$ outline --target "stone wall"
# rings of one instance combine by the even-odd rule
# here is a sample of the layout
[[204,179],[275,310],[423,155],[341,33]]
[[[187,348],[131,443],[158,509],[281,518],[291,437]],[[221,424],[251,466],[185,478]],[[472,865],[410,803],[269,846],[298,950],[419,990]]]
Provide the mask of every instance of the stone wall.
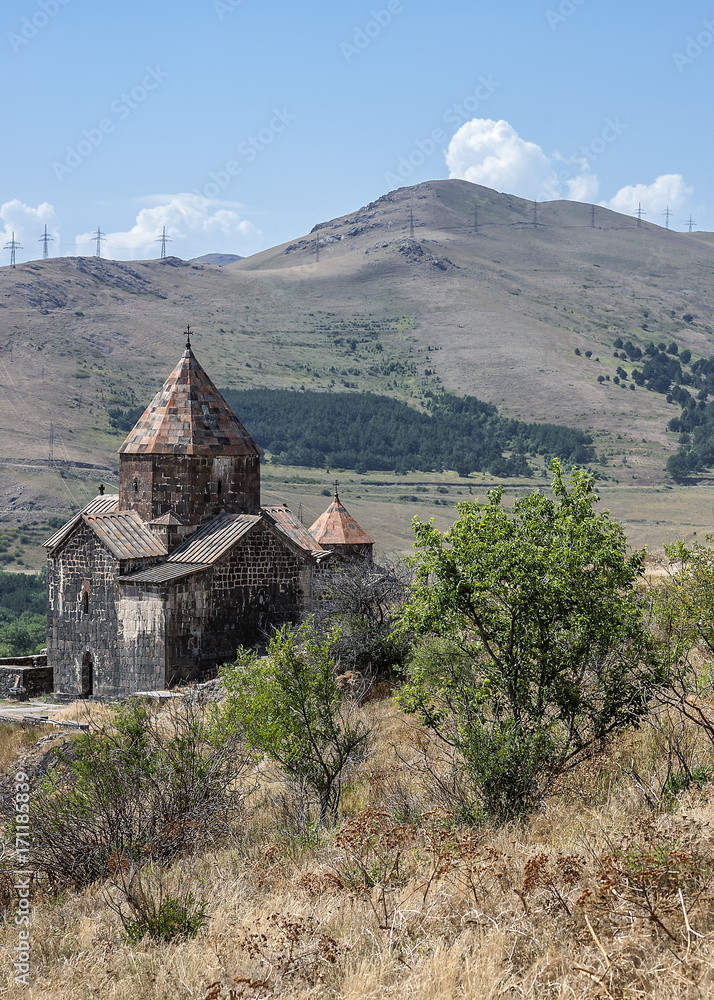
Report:
[[[111,697],[129,694],[138,689],[155,686],[156,677],[163,681],[164,667],[161,632],[147,641],[141,624],[143,608],[137,609],[136,624],[129,609],[122,607],[122,627],[127,620],[133,641],[124,650],[118,611],[119,592],[116,581],[121,566],[88,526],[82,523],[54,558],[49,558],[47,568],[48,594],[48,664],[53,670],[55,691],[61,695]],[[121,570],[126,573],[150,563],[148,559],[122,563]]]
[[304,609],[305,565],[310,556],[299,557],[265,522],[261,522],[222,560],[206,571],[182,579],[170,587],[167,600],[167,681],[174,683],[181,679],[195,679],[208,669],[234,658],[239,645],[251,646],[263,643],[273,627],[287,621],[296,621]]
[[27,698],[36,697],[53,692],[53,672],[51,667],[46,666],[29,666],[0,664],[0,699],[5,699],[20,694],[23,700]]
[[189,524],[200,525],[223,511],[234,514],[255,512],[260,504],[260,462],[258,457],[223,456],[212,457],[166,454],[122,455],[120,461],[120,509],[134,509],[144,521],[150,521],[172,511]]
[[156,690],[165,687],[165,596],[155,588],[150,589],[120,585],[117,603],[117,611],[120,681],[120,694],[128,694],[140,690]]
[[14,657],[0,658],[0,668],[5,667],[43,667],[47,666],[47,655],[45,653],[31,655]]

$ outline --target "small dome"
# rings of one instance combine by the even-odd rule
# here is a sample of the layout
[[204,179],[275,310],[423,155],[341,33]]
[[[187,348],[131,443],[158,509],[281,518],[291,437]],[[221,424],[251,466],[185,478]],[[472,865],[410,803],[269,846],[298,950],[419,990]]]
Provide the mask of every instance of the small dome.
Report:
[[327,509],[314,523],[309,530],[312,536],[322,548],[328,549],[338,547],[350,546],[361,547],[374,545],[373,540],[350,514],[342,504],[336,491],[333,501]]

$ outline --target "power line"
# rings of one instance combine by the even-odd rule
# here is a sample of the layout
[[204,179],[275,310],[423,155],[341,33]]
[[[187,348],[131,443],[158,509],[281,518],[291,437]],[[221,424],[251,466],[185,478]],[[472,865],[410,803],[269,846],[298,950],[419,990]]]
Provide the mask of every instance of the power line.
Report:
[[48,461],[51,468],[54,463],[54,432],[53,423],[50,424],[49,441],[49,446]]
[[316,263],[319,263],[319,248],[320,242],[318,233],[316,233],[315,240],[315,259]]
[[666,221],[666,229],[669,230],[669,221],[670,217],[673,213],[670,211],[668,205],[666,209],[666,211],[661,214],[665,217]]
[[160,259],[166,259],[166,242],[172,242],[172,239],[166,235],[166,228],[164,225],[163,229],[162,236],[158,237],[154,242],[160,242],[161,246]]
[[638,208],[633,214],[637,215],[638,220],[637,224],[638,228],[641,228],[641,221],[642,215],[648,214],[641,208],[641,203],[638,203]]
[[478,230],[478,206],[476,203],[474,206],[474,222],[473,227],[475,232],[479,231]]
[[49,250],[48,243],[54,240],[54,237],[48,234],[47,230],[47,226],[45,224],[44,231],[44,235],[40,237],[38,241],[43,243],[43,259],[47,259],[49,256]]
[[537,200],[534,200],[533,205],[533,225],[536,226],[537,224]]
[[410,207],[410,238],[414,239],[414,225],[413,208]]
[[106,240],[105,236],[101,231],[99,226],[94,237],[92,237],[92,242],[96,242],[96,247],[95,256],[101,258],[101,243]]
[[690,213],[689,221],[688,219],[686,223],[684,223],[688,226],[688,230],[690,234],[691,233],[693,229],[693,227],[697,225],[697,224],[692,218]]
[[596,207],[594,203],[591,206],[591,228],[595,228],[595,209]]
[[11,255],[11,262],[10,260],[11,267],[16,268],[16,250],[24,248],[15,240],[15,234],[13,230],[11,241],[5,244],[4,249],[8,250],[9,248]]

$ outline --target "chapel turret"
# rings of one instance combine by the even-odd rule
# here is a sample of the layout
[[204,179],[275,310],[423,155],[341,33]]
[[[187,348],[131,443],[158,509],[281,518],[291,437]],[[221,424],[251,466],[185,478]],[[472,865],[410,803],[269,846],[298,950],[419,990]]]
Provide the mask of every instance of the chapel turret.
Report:
[[177,366],[149,405],[120,448],[120,475],[119,510],[135,510],[146,523],[172,513],[186,525],[199,525],[223,511],[229,514],[255,513],[260,506],[260,450],[219,392],[193,354],[188,330],[186,348]]
[[327,509],[314,523],[309,530],[310,535],[316,540],[323,549],[328,549],[341,558],[372,560],[373,540],[345,508],[341,502],[338,493],[335,492],[333,501]]

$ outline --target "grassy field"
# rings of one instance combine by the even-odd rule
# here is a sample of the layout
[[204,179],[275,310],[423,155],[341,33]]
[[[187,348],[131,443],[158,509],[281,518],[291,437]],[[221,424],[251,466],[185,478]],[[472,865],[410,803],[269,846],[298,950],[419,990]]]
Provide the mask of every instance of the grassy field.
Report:
[[[659,789],[667,762],[666,748],[653,728],[622,736],[600,757],[569,777],[529,821],[497,828],[488,824],[471,829],[452,824],[446,803],[421,781],[412,763],[418,759],[424,736],[388,699],[365,706],[365,719],[376,729],[370,755],[353,774],[336,824],[315,838],[299,826],[295,793],[264,765],[244,778],[247,796],[242,820],[219,842],[165,866],[151,865],[142,878],[144,899],[191,890],[207,904],[207,923],[195,938],[162,942],[146,937],[131,944],[107,901],[116,896],[121,872],[80,892],[55,891],[40,881],[32,889],[30,988],[15,984],[9,967],[1,973],[0,986],[7,1000],[81,1000],[99,995],[107,1000],[221,1000],[271,997],[418,1000],[563,997],[668,1000],[710,996],[714,985],[714,897],[712,891],[711,828],[714,821],[714,789],[710,783],[650,807],[643,796]],[[4,727],[0,731],[0,760],[7,771],[19,757],[35,762],[66,736],[33,749]],[[17,928],[10,922],[0,925],[0,949],[9,956],[17,942]],[[13,906],[12,876],[0,881],[4,906]],[[689,759],[705,752],[695,732],[688,732]],[[94,706],[94,722],[107,721],[106,709]]]
[[[479,473],[462,480],[455,473],[394,475],[381,473],[364,475],[265,464],[262,469],[262,494],[264,503],[287,503],[308,528],[329,505],[337,479],[342,501],[375,540],[377,553],[407,555],[412,549],[411,518],[433,519],[440,530],[444,530],[455,520],[455,505],[460,501],[483,500],[488,489],[501,485],[508,503],[536,488],[549,489],[550,477],[544,468],[539,479],[503,482]],[[8,505],[0,509],[0,558],[7,558],[3,568],[9,571],[37,571],[44,566],[45,554],[41,544],[52,532],[57,519],[66,520],[97,493],[99,478],[96,473],[51,470],[41,467],[0,466],[0,491],[18,498],[23,509]],[[653,554],[659,552],[664,544],[679,538],[690,541],[714,531],[714,486],[649,485],[635,486],[625,483],[602,482],[597,485],[603,504],[623,524],[633,549],[646,546]],[[109,473],[104,479],[109,493],[119,487]]]
[[[467,479],[460,479],[453,474],[427,476],[416,474],[400,477],[373,475],[361,477],[350,473],[338,476],[340,498],[350,511],[372,536],[380,552],[406,554],[411,551],[413,538],[411,519],[416,516],[423,520],[432,519],[443,532],[456,518],[455,506],[458,502],[483,500],[489,488],[502,486],[507,504],[537,488],[549,490],[550,479],[512,481],[499,481],[484,475],[474,474]],[[603,509],[610,509],[616,519],[621,521],[633,548],[647,547],[653,554],[678,537],[691,542],[696,537],[703,542],[706,534],[714,531],[714,486],[632,486],[624,484],[602,483],[597,486]],[[334,477],[318,471],[280,469],[268,466],[263,469],[263,495],[271,502],[287,502],[296,513],[302,504],[303,523],[309,526],[326,507],[333,489]]]

